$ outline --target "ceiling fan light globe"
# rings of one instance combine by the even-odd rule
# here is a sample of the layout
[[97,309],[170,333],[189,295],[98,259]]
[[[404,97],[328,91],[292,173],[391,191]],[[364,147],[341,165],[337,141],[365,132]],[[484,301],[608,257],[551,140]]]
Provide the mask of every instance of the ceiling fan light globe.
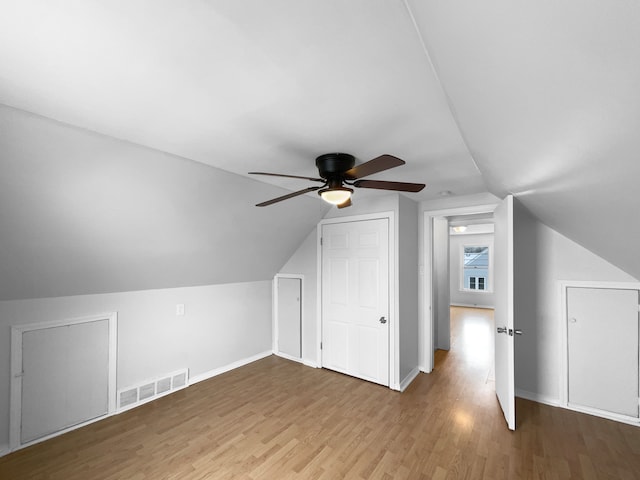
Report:
[[340,205],[344,203],[349,200],[354,190],[348,188],[342,187],[337,187],[335,188],[329,188],[318,191],[323,200],[333,205]]

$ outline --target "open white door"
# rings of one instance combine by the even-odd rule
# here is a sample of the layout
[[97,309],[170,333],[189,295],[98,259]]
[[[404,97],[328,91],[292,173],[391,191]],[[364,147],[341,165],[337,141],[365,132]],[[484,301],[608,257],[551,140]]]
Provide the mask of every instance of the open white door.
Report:
[[495,318],[496,331],[495,336],[495,387],[497,396],[509,428],[515,431],[515,389],[514,366],[514,288],[513,281],[514,277],[513,246],[513,197],[509,194],[498,206],[494,212],[495,231],[494,236],[494,264]]

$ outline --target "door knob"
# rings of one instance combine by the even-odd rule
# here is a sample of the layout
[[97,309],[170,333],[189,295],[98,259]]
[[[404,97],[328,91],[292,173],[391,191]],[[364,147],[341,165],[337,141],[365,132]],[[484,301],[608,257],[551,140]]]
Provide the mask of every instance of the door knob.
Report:
[[515,329],[517,330],[514,330],[514,333],[517,335],[523,335],[523,331],[519,329]]
[[385,317],[383,316],[381,317],[380,317],[379,321],[381,324],[385,324],[387,321]]

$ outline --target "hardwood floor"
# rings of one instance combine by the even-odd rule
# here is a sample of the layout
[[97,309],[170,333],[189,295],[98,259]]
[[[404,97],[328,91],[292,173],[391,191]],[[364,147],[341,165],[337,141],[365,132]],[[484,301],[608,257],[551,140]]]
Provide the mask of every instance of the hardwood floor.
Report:
[[420,375],[403,394],[323,369],[314,369],[273,356],[219,376],[136,409],[0,458],[0,479],[128,479],[317,479],[358,478],[393,479],[640,479],[640,428],[523,400],[517,399],[518,430],[508,431],[494,393],[492,354],[492,318],[488,310],[456,309],[452,312],[452,347],[449,352],[437,351],[434,373]]

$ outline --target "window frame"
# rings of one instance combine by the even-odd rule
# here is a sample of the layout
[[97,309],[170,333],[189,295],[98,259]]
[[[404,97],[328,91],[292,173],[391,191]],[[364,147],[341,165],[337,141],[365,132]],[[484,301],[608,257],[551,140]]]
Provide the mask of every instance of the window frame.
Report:
[[[493,293],[493,248],[491,244],[486,242],[477,242],[472,243],[463,243],[460,245],[459,260],[460,265],[459,272],[460,283],[459,288],[461,292],[470,293]],[[474,275],[476,280],[475,283],[476,288],[467,288],[465,284],[465,265],[464,263],[465,249],[469,247],[482,247],[488,249],[488,264],[486,277],[482,276]],[[483,278],[485,279],[484,283],[485,289],[478,289],[479,283],[479,278]]]

